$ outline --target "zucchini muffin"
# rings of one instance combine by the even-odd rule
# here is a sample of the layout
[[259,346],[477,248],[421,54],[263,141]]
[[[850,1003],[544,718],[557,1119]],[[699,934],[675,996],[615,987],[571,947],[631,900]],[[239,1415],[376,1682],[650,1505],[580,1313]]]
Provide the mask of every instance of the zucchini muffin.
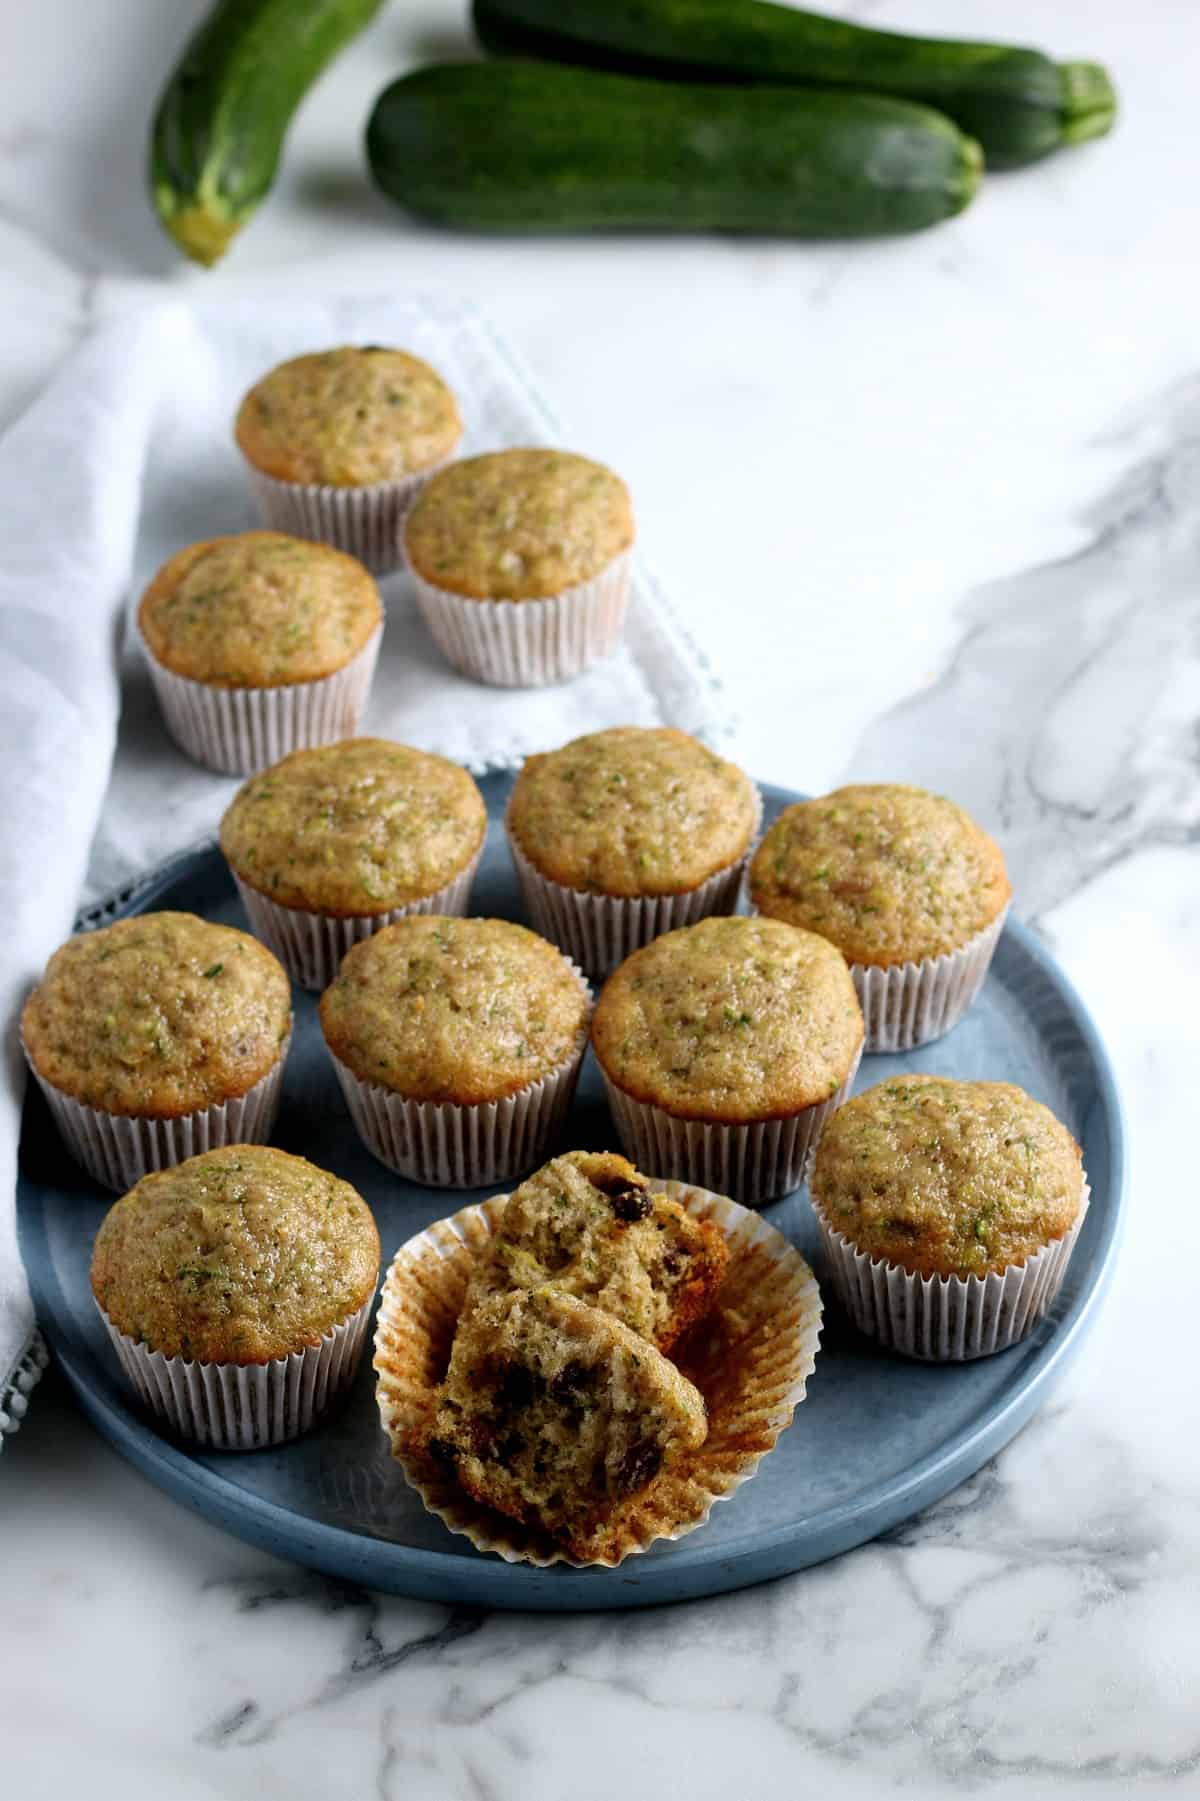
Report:
[[849,1090],[861,1054],[864,1023],[844,958],[826,939],[773,919],[710,918],[662,936],[626,960],[607,982],[596,1009],[591,1037],[624,1148],[639,1167],[736,1196],[749,1204],[761,1204],[800,1185],[806,1157],[828,1115]]
[[478,680],[509,686],[538,685],[571,677],[615,648],[623,626],[629,591],[629,555],[635,535],[629,491],[614,472],[579,455],[551,449],[511,449],[465,459],[443,470],[428,483],[408,516],[403,537],[421,609],[435,641],[455,668]]
[[785,809],[765,834],[750,867],[750,895],[758,912],[827,936],[849,962],[867,1021],[867,1051],[902,1051],[936,1039],[958,1022],[982,986],[1009,905],[1011,890],[1000,848],[954,802],[912,786],[869,784],[849,786]]
[[475,1499],[509,1517],[547,1532],[575,1562],[602,1560],[610,1542],[609,1518],[614,1505],[644,1493],[661,1473],[707,1438],[705,1402],[693,1384],[651,1345],[610,1314],[555,1287],[501,1293],[481,1302],[459,1326],[425,1452],[430,1459],[452,1468],[461,1487]]
[[360,1357],[378,1274],[380,1243],[370,1208],[350,1185],[305,1160],[268,1147],[239,1145],[208,1152],[144,1178],[109,1210],[97,1233],[91,1265],[91,1288],[126,1373],[143,1400],[182,1434],[223,1448],[244,1449],[283,1442],[307,1428],[349,1382]]
[[303,537],[325,541],[356,556],[374,570],[385,571],[399,564],[402,520],[427,477],[454,455],[464,431],[455,398],[444,381],[426,362],[402,350],[378,346],[345,346],[292,359],[271,370],[244,397],[235,420],[234,437],[247,463],[256,499],[267,523]]
[[735,765],[721,759],[696,739],[676,729],[624,726],[585,735],[550,753],[527,758],[516,780],[506,815],[506,830],[526,901],[536,928],[561,946],[588,974],[605,975],[635,949],[663,932],[736,908],[744,868],[762,811],[755,784]]
[[882,1083],[845,1104],[828,1124],[815,1155],[810,1181],[812,1200],[841,1297],[858,1326],[898,1351],[929,1358],[969,1358],[1006,1347],[1029,1332],[1057,1294],[1087,1203],[1079,1146],[1051,1111],[1014,1085],[905,1074]]
[[613,1315],[664,1353],[710,1309],[729,1263],[725,1236],[711,1221],[694,1221],[678,1203],[655,1191],[627,1160],[613,1153],[573,1152],[552,1160],[528,1179],[506,1200],[500,1224],[469,1285],[464,1315],[489,1296],[518,1287],[530,1289],[549,1284]]
[[97,1180],[120,1190],[146,1173],[229,1141],[264,1141],[272,1130],[292,1021],[290,984],[277,959],[249,934],[183,912],[141,914],[72,938],[56,951],[21,1013],[24,1052],[72,1153]]
[[223,817],[219,839],[255,931],[276,951],[294,979],[309,988],[322,988],[332,981],[347,949],[383,926],[415,912],[463,915],[486,834],[486,808],[478,787],[467,772],[445,758],[384,739],[360,738],[295,752],[242,786]]
[[376,584],[361,563],[335,550],[271,531],[253,531],[196,543],[173,555],[158,571],[139,603],[138,628],[167,727],[183,751],[208,767],[230,773],[248,773],[297,748],[334,741],[355,732],[372,680],[382,629],[382,609]]
[[367,1147],[385,1164],[416,1181],[437,1186],[473,1186],[514,1176],[541,1160],[570,1103],[586,1044],[591,995],[582,976],[565,957],[532,931],[506,921],[421,915],[399,920],[350,950],[320,1002],[320,1023],[350,1110]]

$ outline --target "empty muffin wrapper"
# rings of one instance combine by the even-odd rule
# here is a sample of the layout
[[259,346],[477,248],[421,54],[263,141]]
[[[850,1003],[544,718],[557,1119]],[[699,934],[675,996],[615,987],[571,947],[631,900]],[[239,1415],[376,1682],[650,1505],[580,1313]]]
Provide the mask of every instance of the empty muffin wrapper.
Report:
[[356,734],[374,676],[382,634],[380,624],[360,651],[340,669],[313,681],[263,688],[228,689],[180,676],[159,663],[142,637],[151,677],[168,731],[182,750],[200,764],[221,773],[251,775],[293,751],[333,743]]
[[921,1276],[881,1258],[873,1259],[833,1227],[815,1199],[812,1207],[821,1233],[833,1285],[842,1305],[856,1327],[890,1350],[915,1359],[940,1362],[972,1360],[1005,1350],[1027,1336],[1050,1309],[1058,1294],[1087,1212],[1091,1191],[1084,1176],[1079,1213],[1071,1229],[1020,1264],[982,1277]]
[[756,817],[744,855],[687,891],[664,896],[622,897],[588,893],[568,887],[542,875],[524,854],[505,819],[508,841],[526,905],[536,930],[556,944],[592,977],[603,978],[636,950],[666,932],[693,924],[708,916],[732,914],[737,908],[745,869],[757,835],[762,812],[762,797],[755,789]]
[[864,1016],[867,1053],[908,1051],[938,1039],[955,1026],[974,1001],[986,977],[1008,913],[1007,905],[995,920],[958,950],[939,956],[888,968],[850,964],[850,971]]
[[583,991],[588,1009],[575,1046],[561,1066],[503,1100],[469,1105],[416,1101],[358,1077],[334,1054],[332,1060],[354,1123],[367,1148],[384,1164],[411,1181],[434,1187],[467,1188],[512,1179],[544,1161],[570,1107],[587,1043],[592,993],[580,970],[570,966]]
[[339,917],[283,906],[245,883],[234,870],[234,878],[254,933],[278,956],[292,980],[309,990],[321,990],[333,981],[348,950],[386,926],[406,917],[425,913],[464,917],[469,910],[470,892],[483,848],[482,844],[467,866],[433,894],[378,913],[355,917]]
[[625,551],[593,577],[549,598],[516,601],[471,599],[433,585],[412,570],[418,605],[430,632],[446,659],[460,672],[477,681],[509,687],[539,686],[569,679],[614,650],[621,637],[630,596],[631,556]]
[[[611,1567],[663,1540],[675,1540],[705,1524],[713,1507],[753,1476],[803,1400],[819,1347],[822,1313],[817,1281],[801,1256],[775,1228],[725,1197],[676,1182],[655,1182],[654,1189],[678,1201],[696,1220],[711,1219],[724,1232],[731,1252],[728,1270],[713,1311],[678,1349],[678,1364],[706,1398],[709,1426],[707,1441],[662,1472],[649,1488],[612,1507],[613,1550],[591,1563]],[[431,1225],[398,1250],[384,1285],[375,1337],[378,1406],[393,1454],[429,1511],[483,1552],[539,1566],[574,1562],[541,1531],[509,1519],[466,1496],[449,1472],[421,1454],[472,1268],[496,1229],[508,1196],[498,1196]]]
[[289,1035],[274,1066],[242,1096],[173,1118],[151,1118],[118,1115],[95,1109],[62,1092],[41,1076],[26,1053],[28,1064],[46,1099],[69,1152],[97,1182],[124,1193],[149,1172],[173,1166],[191,1157],[233,1143],[268,1143],[278,1111],[284,1068],[291,1040]]
[[351,1382],[363,1351],[374,1295],[354,1315],[327,1331],[315,1346],[262,1364],[199,1363],[180,1356],[166,1357],[120,1331],[103,1309],[99,1309],[124,1373],[145,1406],[165,1420],[175,1434],[220,1451],[250,1451],[287,1442],[309,1429],[323,1416]]
[[609,1104],[625,1154],[641,1169],[656,1176],[693,1182],[734,1196],[746,1206],[760,1206],[796,1189],[802,1182],[807,1161],[829,1117],[850,1095],[862,1052],[859,1048],[844,1083],[826,1100],[783,1118],[741,1123],[719,1123],[681,1118],[651,1103],[639,1101],[616,1085],[601,1066]]
[[393,481],[345,487],[328,484],[289,482],[272,477],[248,464],[249,481],[262,519],[267,527],[309,540],[325,543],[354,557],[375,574],[384,574],[401,566],[404,560],[402,537],[404,521],[411,506],[429,479],[452,459],[447,458],[407,477]]

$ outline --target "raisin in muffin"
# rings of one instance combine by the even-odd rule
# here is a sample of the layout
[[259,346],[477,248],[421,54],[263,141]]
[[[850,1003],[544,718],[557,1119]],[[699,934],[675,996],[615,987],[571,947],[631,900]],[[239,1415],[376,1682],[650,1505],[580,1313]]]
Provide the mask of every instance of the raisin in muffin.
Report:
[[862,1049],[863,1019],[845,961],[828,941],[778,920],[715,917],[660,937],[627,959],[606,983],[593,1020],[592,1040],[624,1147],[637,1166],[758,1204],[799,1186],[806,1156],[828,1114],[849,1089]]
[[271,370],[243,397],[233,432],[247,465],[257,502],[268,524],[345,549],[379,572],[395,567],[401,558],[400,535],[404,516],[429,475],[455,454],[463,432],[456,400],[445,382],[426,362],[398,348],[345,346],[293,358]]
[[626,1159],[613,1153],[572,1152],[553,1160],[527,1179],[506,1201],[500,1225],[469,1284],[464,1314],[493,1293],[551,1285],[610,1313],[665,1353],[711,1306],[725,1274],[729,1252],[723,1232],[710,1221],[694,1221],[678,1203],[652,1191],[646,1180]]
[[758,912],[822,934],[838,947],[850,965],[866,1016],[869,1050],[907,1050],[942,1035],[964,1015],[984,980],[1012,893],[999,847],[953,801],[904,785],[869,784],[846,787],[785,809],[766,832],[750,866],[750,895]]
[[294,979],[309,988],[322,988],[332,981],[347,949],[383,926],[415,912],[464,914],[487,829],[486,806],[470,774],[445,758],[384,739],[359,738],[294,753],[244,784],[221,820],[220,842],[256,932],[276,951]]
[[554,751],[527,759],[516,779],[506,815],[506,831],[533,923],[590,974],[605,975],[635,949],[662,932],[736,909],[745,865],[762,810],[757,790],[745,773],[678,729],[622,726],[582,736]]
[[551,449],[510,449],[461,460],[432,477],[405,520],[404,541],[422,612],[439,649],[456,668],[475,679],[507,686],[535,685],[570,677],[612,649],[620,636],[628,601],[629,554],[634,538],[633,514],[626,485],[612,471],[579,455]]
[[399,920],[352,949],[320,1002],[321,1027],[355,1123],[372,1153],[400,1173],[433,1185],[472,1186],[517,1175],[540,1161],[571,1100],[586,1042],[591,995],[581,975],[555,948],[526,928],[505,921],[422,915]]
[[[905,1074],[865,1091],[835,1114],[817,1148],[810,1183],[814,1207],[843,1299],[860,1326],[897,1348],[928,1356],[976,1355],[1014,1342],[1035,1325],[1057,1293],[1087,1201],[1080,1147],[1049,1109],[1012,1084]],[[938,1351],[938,1332],[950,1332],[951,1322],[961,1341],[946,1337],[948,1348]]]
[[182,912],[141,914],[74,937],[56,951],[21,1013],[24,1052],[73,1154],[96,1179],[115,1188],[126,1188],[146,1172],[230,1140],[265,1140],[273,1124],[292,1019],[290,985],[277,959],[250,935]]
[[672,1363],[612,1315],[553,1287],[496,1294],[484,1301],[460,1324],[427,1444],[428,1457],[453,1468],[460,1486],[476,1500],[547,1533],[581,1563],[603,1557],[610,1533],[609,1516],[614,1505],[647,1490],[660,1472],[705,1441],[707,1422],[703,1397]]

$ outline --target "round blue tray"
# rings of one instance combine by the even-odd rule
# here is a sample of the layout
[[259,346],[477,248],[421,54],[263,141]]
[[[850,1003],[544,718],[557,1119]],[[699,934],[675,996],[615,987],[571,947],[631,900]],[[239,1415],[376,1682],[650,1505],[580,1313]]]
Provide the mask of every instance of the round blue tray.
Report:
[[[900,1067],[1017,1082],[1063,1117],[1081,1143],[1094,1195],[1081,1238],[1053,1312],[1027,1341],[1004,1354],[964,1366],[928,1367],[881,1354],[828,1309],[823,1344],[804,1405],[754,1480],[717,1508],[705,1528],[611,1570],[537,1569],[482,1556],[425,1512],[389,1455],[376,1415],[369,1358],[363,1363],[346,1409],[293,1446],[241,1456],[205,1454],[162,1436],[126,1390],[90,1296],[88,1270],[94,1233],[112,1198],[92,1184],[63,1152],[40,1094],[30,1091],[23,1124],[18,1208],[21,1243],[42,1327],[85,1412],[111,1443],[156,1484],[202,1514],[264,1549],[368,1587],[435,1601],[540,1610],[605,1608],[666,1602],[723,1592],[800,1569],[870,1539],[925,1507],[977,1470],[1027,1422],[1083,1342],[1111,1269],[1121,1221],[1123,1141],[1120,1107],[1108,1059],[1084,1006],[1043,945],[1026,928],[1008,923],[984,991],[971,1013],[949,1037],[917,1054],[865,1059],[857,1086],[869,1086]],[[369,1156],[354,1134],[321,1040],[312,995],[298,995],[296,1031],[275,1142],[336,1171],[365,1193],[377,1216],[386,1265],[398,1245],[426,1224],[479,1196],[422,1189],[393,1176]],[[245,926],[231,880],[215,847],[179,857],[88,923],[156,907],[176,907]],[[520,918],[521,906],[500,823],[511,777],[484,780],[491,825],[473,900],[477,913]],[[597,1071],[589,1056],[567,1135],[571,1147],[615,1145]],[[767,1216],[821,1269],[808,1202],[803,1191],[771,1206]],[[767,819],[798,796],[767,788]]]

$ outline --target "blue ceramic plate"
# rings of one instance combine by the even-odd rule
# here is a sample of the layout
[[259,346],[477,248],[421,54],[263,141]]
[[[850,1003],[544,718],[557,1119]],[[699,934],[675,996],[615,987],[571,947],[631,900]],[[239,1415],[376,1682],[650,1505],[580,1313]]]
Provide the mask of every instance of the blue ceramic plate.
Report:
[[[978,1469],[1026,1423],[1083,1341],[1111,1270],[1122,1205],[1122,1122],[1110,1065],[1086,1010],[1044,947],[1025,927],[1008,924],[980,1001],[950,1037],[918,1054],[865,1059],[858,1085],[871,1085],[899,1067],[1018,1082],[1062,1117],[1080,1141],[1093,1191],[1089,1214],[1054,1312],[1025,1343],[993,1358],[959,1367],[925,1367],[881,1354],[830,1312],[808,1398],[759,1473],[690,1537],[630,1559],[616,1570],[537,1569],[482,1556],[427,1514],[388,1455],[376,1414],[369,1358],[363,1363],[346,1410],[293,1446],[240,1456],[203,1454],[162,1436],[127,1392],[90,1296],[88,1270],[94,1232],[111,1201],[63,1153],[40,1095],[31,1091],[25,1112],[18,1207],[22,1245],[42,1326],[85,1412],[112,1443],[152,1481],[205,1516],[269,1551],[368,1587],[444,1602],[550,1610],[642,1605],[715,1594],[800,1569],[868,1540],[937,1499]],[[313,996],[301,995],[276,1142],[338,1172],[366,1194],[377,1215],[386,1265],[398,1245],[435,1218],[484,1196],[412,1187],[376,1164],[356,1138],[321,1041]],[[215,847],[176,859],[102,916],[171,906],[245,926],[233,886]],[[500,824],[511,778],[496,775],[483,782],[492,824],[473,900],[478,913],[520,918],[520,903]],[[616,1145],[598,1077],[589,1057],[568,1135],[571,1147]],[[772,1206],[767,1215],[820,1267],[807,1199],[802,1192]],[[796,795],[767,789],[767,820]]]

